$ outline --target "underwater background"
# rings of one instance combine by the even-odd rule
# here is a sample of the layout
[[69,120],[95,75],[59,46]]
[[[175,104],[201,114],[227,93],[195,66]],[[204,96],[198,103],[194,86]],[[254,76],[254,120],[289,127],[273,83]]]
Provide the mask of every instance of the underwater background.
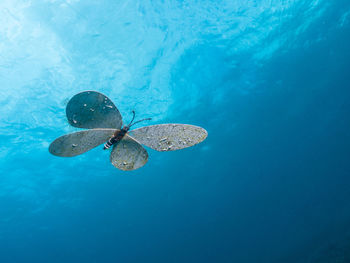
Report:
[[[265,263],[350,262],[350,36],[350,1],[346,0],[230,0],[31,0],[0,0],[0,263],[153,262],[260,262]],[[201,126],[208,131],[208,138],[201,144],[179,151],[162,153],[148,149],[149,161],[142,169],[127,173],[116,169],[109,163],[109,153],[98,147],[78,157],[60,158],[49,154],[48,146],[56,137],[78,130],[68,125],[64,109],[72,95],[85,90],[95,90],[105,94],[117,105],[126,123],[132,118],[131,110],[135,110],[138,118],[153,117],[149,124],[166,123],[186,123]]]

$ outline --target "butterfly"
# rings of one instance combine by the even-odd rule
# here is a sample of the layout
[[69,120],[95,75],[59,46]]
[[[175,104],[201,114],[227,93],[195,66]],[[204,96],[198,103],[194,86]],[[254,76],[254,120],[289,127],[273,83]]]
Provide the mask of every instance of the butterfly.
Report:
[[128,125],[123,125],[122,117],[118,109],[108,97],[101,93],[94,91],[84,91],[73,96],[68,103],[66,109],[66,114],[69,124],[75,127],[89,129],[64,135],[54,140],[49,147],[49,152],[54,155],[62,157],[70,157],[82,154],[104,143],[104,150],[111,148],[110,161],[116,168],[126,171],[135,170],[145,165],[148,160],[148,154],[145,148],[141,144],[158,151],[171,151],[186,148],[197,144],[205,140],[208,134],[206,130],[197,126],[185,124],[166,124],[152,125],[139,128],[129,131],[134,124],[151,119],[149,118],[144,119],[134,122],[135,112],[133,111],[133,117],[131,121]]

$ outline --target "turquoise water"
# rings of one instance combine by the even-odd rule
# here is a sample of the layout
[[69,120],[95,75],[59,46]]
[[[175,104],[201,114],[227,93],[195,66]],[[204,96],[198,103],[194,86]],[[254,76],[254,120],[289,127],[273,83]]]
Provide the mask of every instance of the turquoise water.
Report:
[[[88,0],[0,0],[0,263],[121,262],[228,262],[247,263],[350,262],[350,177],[350,117],[349,91],[350,45],[350,2],[345,0],[330,1],[322,0],[199,1],[153,0],[96,1]],[[96,90],[105,94],[113,100],[127,123],[132,117],[131,110],[135,110],[138,118],[152,117],[150,124],[173,122],[193,124],[206,128],[210,136],[202,144],[181,151],[161,153],[148,149],[149,161],[143,168],[132,172],[116,170],[109,162],[109,153],[99,147],[75,158],[59,158],[49,154],[48,146],[57,136],[78,130],[68,125],[64,109],[72,95],[85,90]]]

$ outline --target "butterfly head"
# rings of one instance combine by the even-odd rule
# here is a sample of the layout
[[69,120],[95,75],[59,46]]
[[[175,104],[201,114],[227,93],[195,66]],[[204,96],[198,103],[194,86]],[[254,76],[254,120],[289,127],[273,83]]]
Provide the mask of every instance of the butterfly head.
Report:
[[126,134],[129,130],[131,128],[127,125],[123,126],[124,127],[120,130],[124,133],[122,134]]

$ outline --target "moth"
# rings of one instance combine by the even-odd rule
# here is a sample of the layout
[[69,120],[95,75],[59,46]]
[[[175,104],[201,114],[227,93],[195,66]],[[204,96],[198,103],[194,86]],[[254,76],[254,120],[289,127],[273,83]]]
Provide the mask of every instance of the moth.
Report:
[[117,168],[126,171],[135,170],[145,165],[148,160],[148,154],[145,148],[141,144],[158,151],[173,151],[189,147],[197,144],[205,140],[208,134],[206,130],[197,126],[185,124],[166,124],[152,125],[139,128],[130,131],[130,128],[137,123],[148,120],[151,118],[142,119],[134,122],[135,114],[133,110],[133,118],[129,124],[123,125],[122,117],[118,109],[108,97],[101,93],[94,91],[84,91],[73,96],[68,103],[66,109],[66,114],[69,124],[74,127],[89,129],[64,135],[54,140],[49,147],[49,152],[54,155],[62,157],[70,157],[82,154],[104,143],[104,150],[112,148],[110,155],[110,162]]

